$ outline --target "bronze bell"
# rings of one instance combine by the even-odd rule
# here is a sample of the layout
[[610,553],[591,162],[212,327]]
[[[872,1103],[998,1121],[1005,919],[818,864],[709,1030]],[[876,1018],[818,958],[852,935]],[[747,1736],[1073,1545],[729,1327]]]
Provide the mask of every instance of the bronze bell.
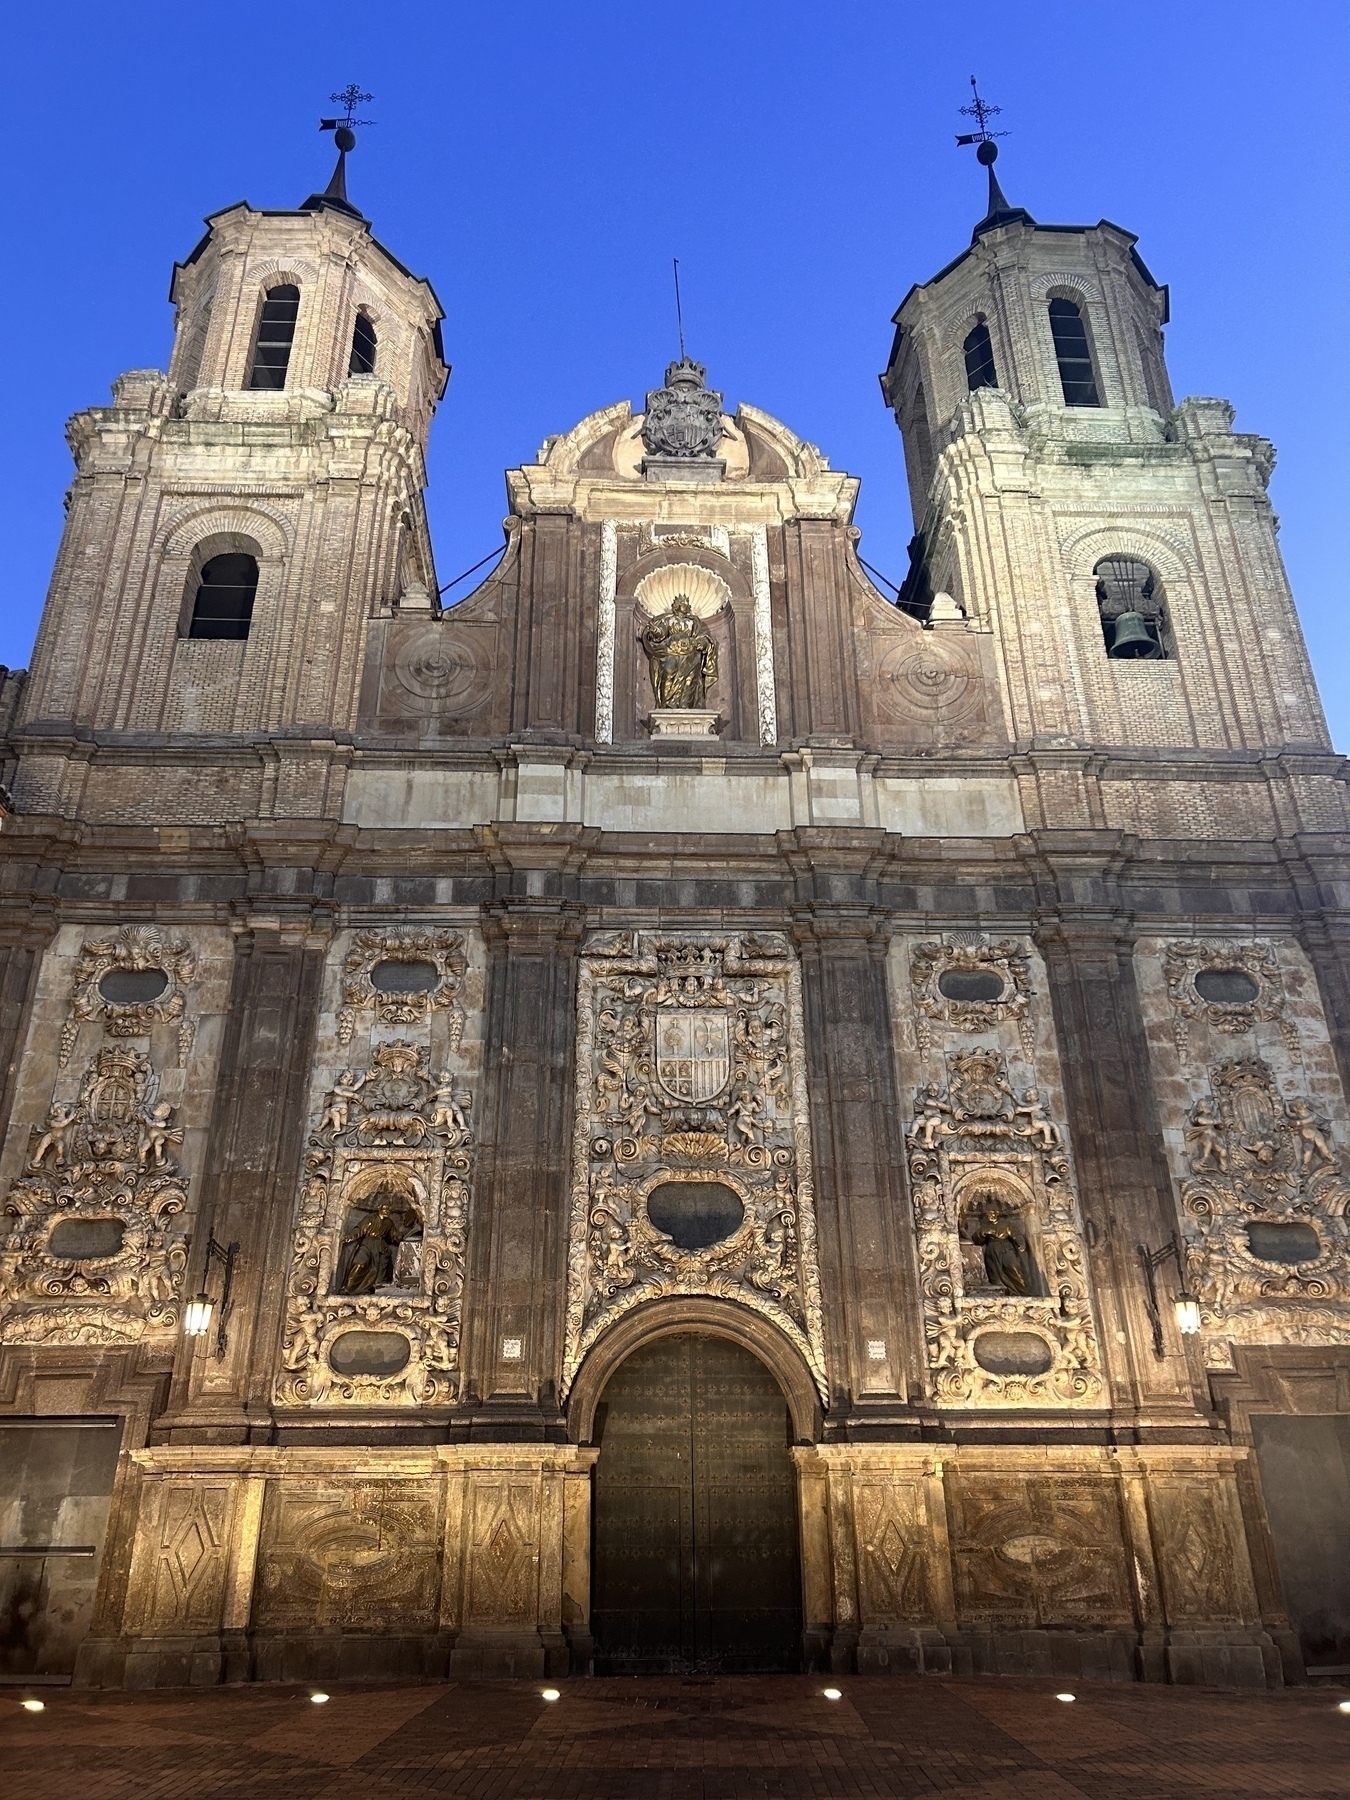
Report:
[[1144,616],[1135,610],[1120,615],[1116,621],[1109,654],[1114,658],[1157,659],[1162,655],[1161,647],[1148,630]]

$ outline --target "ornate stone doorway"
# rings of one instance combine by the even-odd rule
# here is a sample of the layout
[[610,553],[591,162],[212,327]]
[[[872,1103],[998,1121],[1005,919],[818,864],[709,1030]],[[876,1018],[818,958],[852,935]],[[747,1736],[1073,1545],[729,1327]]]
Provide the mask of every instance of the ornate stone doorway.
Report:
[[721,1337],[686,1331],[659,1339],[633,1353],[611,1377],[597,1413],[592,1624],[596,1640],[596,1673],[751,1672],[793,1671],[801,1667],[802,1615],[795,1472],[789,1455],[788,1407],[776,1380],[751,1352]]

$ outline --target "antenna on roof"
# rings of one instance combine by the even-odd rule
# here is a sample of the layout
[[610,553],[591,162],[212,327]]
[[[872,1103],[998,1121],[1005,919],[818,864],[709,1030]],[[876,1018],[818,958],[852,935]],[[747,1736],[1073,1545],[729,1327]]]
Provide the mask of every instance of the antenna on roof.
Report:
[[683,327],[678,258],[672,258],[675,300],[677,319],[677,326],[681,361],[687,360]]

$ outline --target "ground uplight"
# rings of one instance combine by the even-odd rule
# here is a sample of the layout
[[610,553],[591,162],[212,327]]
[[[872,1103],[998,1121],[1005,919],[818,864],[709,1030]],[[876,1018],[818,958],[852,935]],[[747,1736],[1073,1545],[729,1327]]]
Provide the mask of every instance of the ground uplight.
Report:
[[560,1691],[555,1688],[547,1688],[542,1690],[541,1697],[545,1702],[557,1702],[561,1697]]
[[315,1692],[310,1695],[311,1702],[315,1704],[322,1704],[328,1702],[330,1696],[324,1692]]
[[842,1691],[834,1687],[830,1687],[823,1690],[823,1695],[827,1700],[834,1701],[839,1701],[842,1697]]
[[24,1710],[35,1713],[45,1711],[45,1703],[39,1699],[23,1699],[20,1703]]
[[1061,1692],[1055,1696],[1058,1701],[1063,1702],[1072,1702],[1077,1698],[1074,1694],[1066,1692]]

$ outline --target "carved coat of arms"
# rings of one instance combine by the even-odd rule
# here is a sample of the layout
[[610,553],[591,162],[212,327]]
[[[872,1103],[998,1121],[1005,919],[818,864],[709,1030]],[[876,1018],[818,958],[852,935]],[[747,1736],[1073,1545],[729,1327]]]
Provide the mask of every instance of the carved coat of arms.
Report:
[[731,1076],[731,1053],[729,1021],[726,1013],[659,1008],[656,1013],[655,1034],[655,1063],[658,1080],[665,1092],[678,1101],[698,1103],[710,1102],[724,1090]]
[[686,358],[667,367],[665,388],[647,393],[642,439],[648,455],[664,457],[712,457],[725,431],[721,422],[723,394],[705,388],[706,367]]

